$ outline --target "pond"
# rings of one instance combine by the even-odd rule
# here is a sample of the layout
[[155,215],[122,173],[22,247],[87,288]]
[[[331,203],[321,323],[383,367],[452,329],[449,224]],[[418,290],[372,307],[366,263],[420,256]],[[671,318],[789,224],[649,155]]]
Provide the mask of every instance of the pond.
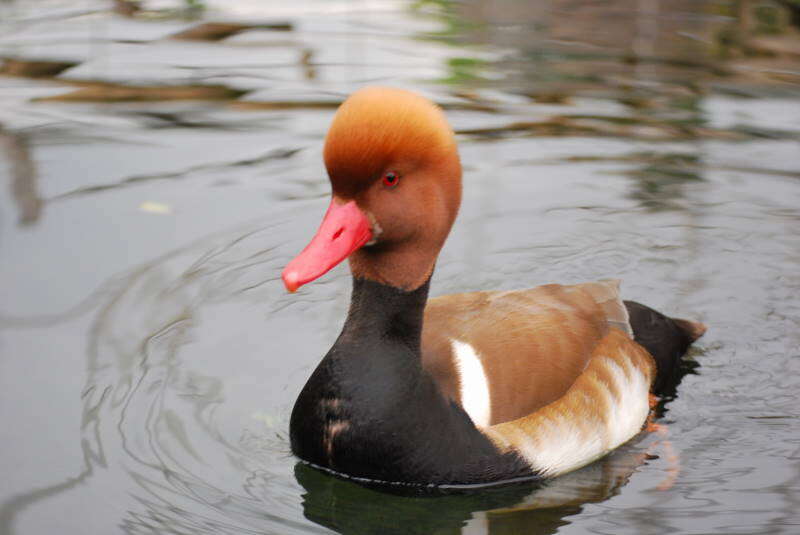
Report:
[[[797,2],[627,0],[601,3],[578,0],[467,2],[391,0],[276,2],[250,0],[116,2],[48,0],[0,2],[0,184],[0,413],[3,419],[0,500],[0,534],[169,533],[254,534],[349,533],[613,533],[796,533],[800,532],[800,47]],[[313,235],[326,205],[329,187],[321,157],[322,142],[336,107],[350,91],[372,83],[416,90],[442,105],[458,136],[464,171],[464,202],[432,282],[432,294],[623,278],[623,294],[670,314],[705,321],[710,329],[684,360],[684,380],[659,411],[662,432],[641,435],[604,459],[541,487],[525,485],[435,497],[397,496],[358,486],[297,464],[288,447],[288,419],[295,397],[340,330],[351,290],[346,265],[292,295],[284,291],[279,272]]]

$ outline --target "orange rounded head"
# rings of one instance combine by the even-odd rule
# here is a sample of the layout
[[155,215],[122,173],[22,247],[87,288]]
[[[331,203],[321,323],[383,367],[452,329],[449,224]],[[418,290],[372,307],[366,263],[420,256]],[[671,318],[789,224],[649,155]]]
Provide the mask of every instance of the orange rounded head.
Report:
[[332,188],[332,200],[318,232],[303,252],[284,268],[283,279],[289,292],[317,278],[348,257],[354,276],[373,280],[409,291],[418,288],[430,277],[437,257],[457,214],[461,195],[461,169],[454,135],[441,109],[425,98],[409,91],[379,87],[369,87],[353,93],[338,109],[326,138],[324,158]]

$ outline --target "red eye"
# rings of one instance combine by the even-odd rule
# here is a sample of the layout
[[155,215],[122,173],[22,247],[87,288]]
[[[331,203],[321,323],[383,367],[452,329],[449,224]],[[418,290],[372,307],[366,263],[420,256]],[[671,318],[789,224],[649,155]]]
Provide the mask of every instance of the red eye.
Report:
[[385,186],[392,188],[396,186],[399,182],[399,177],[396,173],[392,172],[387,172],[383,178],[383,182]]

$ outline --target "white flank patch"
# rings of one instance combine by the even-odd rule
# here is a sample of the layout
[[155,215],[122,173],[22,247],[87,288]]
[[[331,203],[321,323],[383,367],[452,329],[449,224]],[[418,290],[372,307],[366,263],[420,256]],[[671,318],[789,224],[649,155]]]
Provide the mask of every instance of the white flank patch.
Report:
[[613,417],[609,418],[607,426],[607,438],[609,445],[609,449],[613,449],[627,441],[640,431],[649,413],[649,384],[643,373],[627,360],[623,361],[624,369],[617,363],[607,358],[606,363],[609,370],[613,372],[620,400],[615,406]]
[[546,476],[554,476],[575,470],[603,456],[629,440],[640,431],[649,413],[649,384],[644,374],[629,362],[625,360],[624,368],[610,358],[604,358],[604,366],[610,371],[613,378],[612,383],[600,391],[608,402],[610,413],[605,415],[605,422],[585,414],[575,414],[556,411],[553,416],[540,422],[535,435],[512,443],[533,467]]
[[580,415],[566,415],[560,414],[555,417],[541,423],[536,435],[515,445],[532,467],[543,475],[549,477],[569,472],[587,464],[600,457],[605,451],[601,433],[588,431],[572,418],[581,419]]
[[491,420],[491,403],[487,379],[481,362],[471,345],[457,340],[451,340],[457,367],[459,372],[461,404],[464,409],[477,427],[488,427]]

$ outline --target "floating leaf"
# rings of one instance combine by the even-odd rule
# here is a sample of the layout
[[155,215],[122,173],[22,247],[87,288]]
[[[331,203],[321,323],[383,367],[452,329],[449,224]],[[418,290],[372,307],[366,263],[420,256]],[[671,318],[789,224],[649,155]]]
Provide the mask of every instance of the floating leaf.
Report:
[[140,210],[146,212],[160,214],[170,214],[172,210],[170,206],[166,204],[150,201],[146,201],[141,203],[139,207]]

